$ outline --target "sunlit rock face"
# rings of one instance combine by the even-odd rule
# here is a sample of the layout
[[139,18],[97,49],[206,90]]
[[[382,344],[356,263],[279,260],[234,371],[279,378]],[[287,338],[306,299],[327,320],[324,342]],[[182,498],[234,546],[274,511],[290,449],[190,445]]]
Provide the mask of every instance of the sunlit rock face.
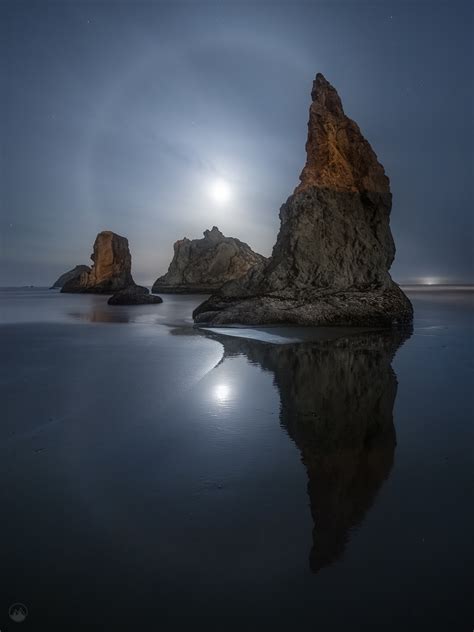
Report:
[[235,355],[245,355],[251,363],[273,374],[280,397],[280,423],[299,449],[308,477],[308,492],[313,523],[312,544],[309,556],[310,567],[314,573],[330,565],[342,557],[348,545],[353,528],[362,523],[393,466],[396,441],[393,412],[397,389],[397,378],[390,364],[397,350],[410,335],[411,331],[388,328],[380,332],[358,334],[300,344],[276,345],[207,333],[208,336],[218,338],[224,347],[224,360]]
[[242,276],[253,266],[266,262],[265,258],[252,250],[246,243],[231,237],[225,237],[215,225],[211,230],[205,230],[203,239],[190,240],[186,238],[176,241],[174,245],[174,255],[167,273],[156,280],[152,288],[152,292],[185,293],[211,293],[217,290],[225,283]]
[[131,274],[131,256],[127,239],[110,231],[103,231],[97,235],[91,257],[94,263],[90,272],[84,272],[78,277],[66,283],[60,291],[65,292],[101,293],[108,294],[113,293],[135,284]]
[[280,231],[269,262],[250,270],[244,277],[227,284],[194,311],[195,321],[216,324],[234,323],[251,324],[290,323],[309,325],[389,325],[412,320],[413,311],[408,299],[390,277],[389,270],[395,255],[395,248],[389,224],[392,199],[389,180],[370,145],[362,135],[357,124],[346,116],[337,92],[319,73],[313,85],[306,146],[307,162],[300,176],[300,183],[280,210]]
[[89,266],[83,265],[77,265],[72,269],[66,272],[59,277],[51,287],[50,289],[59,289],[63,287],[67,282],[74,280],[80,277],[82,273],[89,273],[91,269]]

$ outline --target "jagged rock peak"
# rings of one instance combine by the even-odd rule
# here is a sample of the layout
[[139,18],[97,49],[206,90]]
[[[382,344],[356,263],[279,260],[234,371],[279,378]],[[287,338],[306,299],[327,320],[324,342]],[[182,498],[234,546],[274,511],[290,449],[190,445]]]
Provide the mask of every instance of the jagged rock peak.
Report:
[[307,160],[300,177],[300,184],[296,187],[295,192],[300,192],[310,187],[328,188],[337,191],[390,193],[389,180],[370,145],[363,136],[357,124],[345,115],[340,97],[334,88],[321,73],[317,73],[311,93],[312,101],[309,111],[308,134],[306,145]]
[[219,230],[217,226],[213,226],[211,230],[206,230],[203,232],[204,238],[209,239],[216,241],[225,239],[225,237],[221,231]]

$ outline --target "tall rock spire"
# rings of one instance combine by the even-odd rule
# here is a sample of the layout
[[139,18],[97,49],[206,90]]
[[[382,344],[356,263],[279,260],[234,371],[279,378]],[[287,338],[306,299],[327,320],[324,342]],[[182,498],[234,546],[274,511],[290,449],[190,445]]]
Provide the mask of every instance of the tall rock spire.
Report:
[[369,191],[390,194],[389,180],[370,145],[363,136],[357,124],[345,115],[339,95],[333,86],[326,80],[322,74],[318,73],[313,83],[312,100],[309,112],[308,135],[306,144],[307,160],[300,177],[301,183],[296,187],[295,192],[301,192],[310,187],[328,188],[337,191],[358,192]]
[[270,260],[266,264],[251,269],[246,276],[233,283],[229,283],[194,311],[195,321],[218,324],[237,322],[250,324],[293,323],[308,325],[388,325],[412,320],[412,308],[408,299],[390,277],[389,270],[395,254],[395,247],[389,224],[392,198],[388,179],[375,153],[355,122],[345,115],[339,95],[322,75],[318,74],[313,84],[306,146],[307,160],[300,176],[300,183],[280,210],[280,230]]

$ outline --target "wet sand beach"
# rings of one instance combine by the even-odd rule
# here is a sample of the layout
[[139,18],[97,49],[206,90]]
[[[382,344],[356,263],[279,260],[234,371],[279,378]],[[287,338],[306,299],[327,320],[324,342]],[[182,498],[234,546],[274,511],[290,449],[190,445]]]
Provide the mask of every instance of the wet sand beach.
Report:
[[65,295],[42,289],[4,290],[0,292],[3,420],[0,428],[2,535],[0,628],[9,630],[8,606],[18,601],[28,606],[28,630],[66,629],[74,625],[104,629],[178,629],[204,623],[239,627],[254,625],[279,629],[290,625],[325,630],[470,629],[473,548],[472,469],[473,368],[472,357],[473,292],[447,289],[437,292],[409,290],[416,314],[413,332],[362,331],[304,332],[284,328],[229,332],[194,329],[190,315],[203,296],[165,296],[163,305],[112,307],[100,296]]

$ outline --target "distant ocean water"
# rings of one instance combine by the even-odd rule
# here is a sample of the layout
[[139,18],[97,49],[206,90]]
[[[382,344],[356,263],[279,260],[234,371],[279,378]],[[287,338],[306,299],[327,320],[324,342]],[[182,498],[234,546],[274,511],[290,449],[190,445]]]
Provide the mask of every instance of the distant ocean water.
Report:
[[260,332],[232,331],[233,336],[192,327],[191,311],[204,297],[165,295],[162,305],[111,307],[103,296],[63,294],[43,288],[0,289],[0,330],[2,355],[0,448],[2,565],[0,577],[0,629],[9,629],[8,608],[17,601],[26,605],[31,629],[66,629],[72,620],[82,628],[131,629],[221,623],[330,630],[470,630],[474,515],[472,500],[474,389],[473,339],[474,297],[473,288],[407,287],[415,308],[414,332],[356,332],[341,338],[310,333],[303,343],[294,327]]

